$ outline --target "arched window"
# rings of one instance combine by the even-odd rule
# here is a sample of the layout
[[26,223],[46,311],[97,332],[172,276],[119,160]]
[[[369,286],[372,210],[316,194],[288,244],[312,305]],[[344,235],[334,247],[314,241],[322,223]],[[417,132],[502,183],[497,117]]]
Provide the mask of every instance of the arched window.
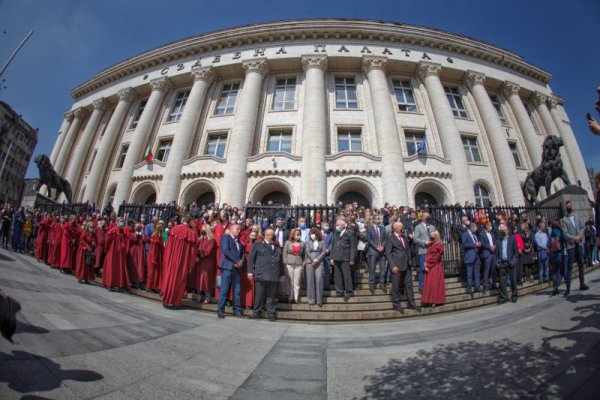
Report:
[[475,203],[477,207],[489,207],[490,205],[490,197],[488,192],[482,185],[478,184],[474,186]]

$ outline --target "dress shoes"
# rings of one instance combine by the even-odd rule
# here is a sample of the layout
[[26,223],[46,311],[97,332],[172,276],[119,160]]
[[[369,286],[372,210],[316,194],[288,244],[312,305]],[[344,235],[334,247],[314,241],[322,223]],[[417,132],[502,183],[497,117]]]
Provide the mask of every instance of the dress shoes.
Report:
[[394,305],[393,310],[397,312],[402,313],[402,308],[399,306],[395,306]]
[[555,288],[552,293],[551,295],[552,297],[557,295],[559,292],[558,288]]
[[254,313],[248,318],[251,319],[259,319],[260,317],[260,315],[255,313]]
[[369,285],[369,290],[372,296],[374,293],[374,285]]
[[381,283],[380,288],[384,293],[387,293],[387,290],[386,285],[382,284]]
[[224,313],[222,312],[218,312],[218,318],[220,319],[224,319],[225,317]]
[[565,298],[569,296],[570,292],[569,290],[566,290],[564,294],[563,293],[563,297],[565,297]]
[[416,306],[418,305],[412,304],[414,305],[409,305],[408,308],[413,310],[417,312],[420,312],[421,311],[420,307]]
[[585,285],[580,286],[579,290],[584,291],[589,289],[589,286],[588,286],[584,284]]
[[506,300],[502,299],[498,299],[498,300],[497,304],[500,305],[505,304],[506,302]]
[[518,297],[514,296],[516,297],[512,297],[512,299],[511,299],[513,303],[517,303],[518,299]]
[[277,319],[275,315],[270,315],[269,314],[268,319],[270,322],[275,322]]

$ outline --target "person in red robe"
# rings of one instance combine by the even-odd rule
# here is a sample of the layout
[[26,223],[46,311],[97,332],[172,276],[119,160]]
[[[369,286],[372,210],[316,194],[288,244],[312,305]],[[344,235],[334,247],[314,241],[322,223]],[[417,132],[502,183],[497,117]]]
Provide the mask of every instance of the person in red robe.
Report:
[[103,272],[102,277],[103,286],[111,291],[115,288],[124,289],[130,289],[130,283],[127,271],[127,265],[126,261],[127,255],[127,243],[128,239],[124,231],[125,223],[123,219],[119,218],[116,225],[111,226],[107,231],[105,237],[105,244],[106,252]]
[[[247,269],[247,265],[245,262],[241,268],[240,277],[240,289],[241,307],[252,308],[254,303],[254,280],[250,277],[248,277]],[[246,257],[246,261],[254,244],[263,240],[262,235],[260,235],[260,225],[253,225],[246,244],[245,247]]]
[[165,247],[164,258],[164,271],[162,286],[162,290],[163,294],[162,299],[163,305],[167,308],[178,308],[182,306],[182,301],[186,288],[186,281],[188,272],[194,265],[196,261],[196,245],[198,238],[195,228],[192,223],[190,216],[186,216],[183,223],[174,227],[169,230],[169,236]]
[[244,246],[246,246],[250,240],[249,237],[253,227],[254,227],[254,223],[252,218],[246,218],[245,221],[245,229],[243,229],[240,233],[240,243]]
[[161,290],[162,284],[162,277],[164,253],[164,244],[162,240],[164,229],[164,221],[160,220],[155,226],[155,230],[150,239],[150,246],[147,263],[148,277],[146,287],[147,290],[157,293]]
[[64,216],[60,216],[60,220],[57,220],[53,227],[53,243],[52,245],[54,250],[53,253],[53,257],[50,265],[55,268],[60,268],[61,254],[61,240],[63,232],[63,225],[66,224]]
[[77,249],[77,242],[79,235],[79,227],[77,223],[75,214],[69,217],[69,222],[63,225],[61,240],[61,248],[60,265],[61,273],[63,273],[67,270],[73,270],[75,266],[75,256]]
[[94,234],[96,245],[96,254],[95,267],[96,271],[100,271],[103,268],[105,255],[105,238],[107,221],[104,219],[100,219],[97,224],[94,230]]
[[141,288],[141,284],[145,281],[145,246],[142,238],[143,232],[141,224],[130,221],[129,226],[125,229],[128,240],[127,253],[127,265],[129,278],[131,283],[131,287],[139,289]]
[[38,228],[36,236],[36,258],[38,262],[42,262],[47,263],[48,251],[48,236],[50,228],[51,222],[47,215],[44,215],[38,224]]
[[196,287],[198,295],[204,297],[204,304],[209,304],[212,293],[215,291],[215,280],[217,267],[216,258],[216,251],[217,247],[216,242],[213,236],[211,228],[208,224],[204,224],[200,232],[200,236],[198,240],[197,255],[197,276]]
[[[214,226],[213,231],[213,236],[216,242],[217,249],[216,250],[216,262],[219,266],[221,255],[220,246],[223,235],[228,231],[231,226],[229,222],[229,214],[225,211],[221,211],[218,216],[219,222]],[[221,273],[220,268],[217,268],[216,273],[216,280],[220,282],[220,278]],[[219,294],[219,285],[216,285],[215,290],[215,297],[218,298]],[[230,289],[229,297],[231,300],[232,293]]]
[[77,278],[79,283],[88,283],[95,278],[95,273],[94,269],[95,265],[95,257],[96,245],[94,231],[94,223],[91,221],[87,221],[84,228],[80,233],[75,261],[75,277]]
[[49,219],[48,223],[48,227],[47,246],[48,247],[47,254],[46,263],[51,266],[52,265],[52,261],[54,258],[54,226],[57,222],[58,221],[52,215]]
[[438,230],[432,233],[433,239],[432,243],[428,248],[425,257],[425,272],[423,292],[421,300],[421,305],[430,305],[434,307],[437,305],[442,305],[446,302],[444,269],[442,261],[444,250]]

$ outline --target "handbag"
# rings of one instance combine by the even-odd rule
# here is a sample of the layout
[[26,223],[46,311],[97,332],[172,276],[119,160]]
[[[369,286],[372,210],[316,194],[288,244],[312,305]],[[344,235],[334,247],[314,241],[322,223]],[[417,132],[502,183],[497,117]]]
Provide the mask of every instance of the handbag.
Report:
[[556,236],[552,238],[551,245],[551,249],[552,253],[557,253],[561,251],[562,249],[562,247],[559,238]]

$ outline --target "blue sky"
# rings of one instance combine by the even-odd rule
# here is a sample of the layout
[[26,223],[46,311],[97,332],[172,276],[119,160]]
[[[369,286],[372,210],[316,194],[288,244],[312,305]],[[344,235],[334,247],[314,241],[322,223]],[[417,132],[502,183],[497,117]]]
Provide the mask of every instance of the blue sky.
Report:
[[[264,0],[243,1],[143,0],[0,0],[0,60],[2,64],[31,29],[36,31],[3,76],[7,88],[0,91],[0,99],[8,103],[33,126],[41,130],[35,154],[51,152],[64,112],[74,103],[68,92],[101,70],[134,55],[164,44],[197,34],[244,24],[287,19],[316,18],[356,18],[386,20],[426,26],[473,37],[502,47],[521,55],[528,61],[552,73],[551,87],[556,94],[562,96],[587,165],[600,171],[600,139],[587,130],[585,115],[588,111],[594,114],[595,89],[600,83],[600,0],[542,1],[523,0],[485,1],[425,1],[381,0],[355,1],[298,0],[293,2]],[[27,173],[27,177],[37,177],[37,170],[32,162]]]

